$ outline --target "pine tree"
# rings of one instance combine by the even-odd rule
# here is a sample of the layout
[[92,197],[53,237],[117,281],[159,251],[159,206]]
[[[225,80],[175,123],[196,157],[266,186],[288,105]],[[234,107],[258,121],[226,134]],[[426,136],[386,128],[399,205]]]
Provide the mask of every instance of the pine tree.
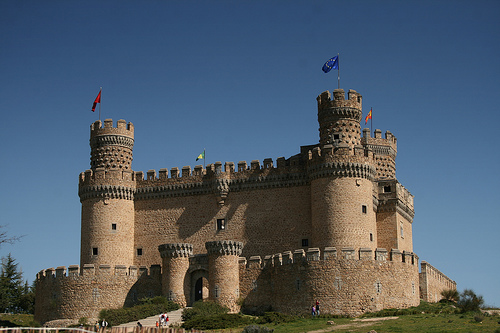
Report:
[[25,284],[22,277],[22,272],[18,270],[18,265],[10,253],[9,253],[7,257],[2,258],[2,261],[0,269],[0,312],[25,312],[29,310],[24,306],[21,305],[21,298],[30,291],[26,291]]

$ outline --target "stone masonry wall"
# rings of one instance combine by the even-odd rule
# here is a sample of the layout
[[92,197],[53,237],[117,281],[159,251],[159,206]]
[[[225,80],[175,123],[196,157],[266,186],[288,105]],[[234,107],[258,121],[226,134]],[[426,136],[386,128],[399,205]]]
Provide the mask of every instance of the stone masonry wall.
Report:
[[321,313],[356,316],[366,312],[377,311],[386,308],[404,308],[419,305],[418,280],[418,265],[416,256],[412,255],[403,263],[401,255],[394,255],[392,262],[384,249],[379,249],[377,253],[378,260],[376,261],[372,251],[354,250],[340,252],[337,258],[335,249],[327,248],[321,257],[319,249],[300,250],[266,257],[263,261],[258,257],[253,257],[248,260],[248,266],[244,261],[240,261],[240,292],[243,299],[243,307],[246,311],[254,312],[274,310],[280,312],[306,314],[317,299],[320,303]]
[[[135,246],[142,249],[142,255],[135,257],[135,265],[143,265],[147,266],[161,263],[158,246],[165,243],[188,243],[193,244],[193,254],[206,253],[205,242],[229,239],[244,242],[243,256],[260,255],[279,252],[289,248],[300,248],[302,239],[310,239],[310,188],[306,186],[291,187],[262,189],[229,192],[224,205],[220,206],[213,194],[207,194],[177,197],[172,197],[167,200],[161,199],[139,200],[135,202],[135,219],[136,223],[135,236]],[[225,229],[217,230],[217,219],[225,219]]]
[[159,266],[152,266],[149,270],[145,267],[134,267],[101,265],[96,268],[91,263],[80,270],[79,265],[69,266],[67,271],[65,266],[54,269],[47,269],[37,274],[36,289],[35,320],[50,326],[52,321],[59,319],[68,319],[75,324],[80,318],[85,317],[91,322],[96,322],[100,310],[106,308],[118,308],[135,303],[141,298],[161,295],[161,274]]
[[429,302],[439,302],[442,298],[441,291],[445,290],[454,289],[456,290],[456,282],[452,280],[437,269],[425,261],[421,261],[420,284],[420,291],[422,300]]

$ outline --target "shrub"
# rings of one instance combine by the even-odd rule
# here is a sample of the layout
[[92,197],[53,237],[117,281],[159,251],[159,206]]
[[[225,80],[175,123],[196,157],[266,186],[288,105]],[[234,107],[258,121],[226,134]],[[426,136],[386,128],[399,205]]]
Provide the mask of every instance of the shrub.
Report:
[[245,316],[238,314],[217,314],[219,315],[205,316],[198,316],[183,323],[182,327],[186,329],[190,329],[211,330],[218,329],[233,328],[245,325],[253,324],[253,318]]
[[484,318],[485,317],[480,316],[476,316],[478,315],[474,316],[474,320],[477,322],[482,322]]
[[459,308],[460,308],[462,312],[468,312],[470,311],[475,312],[479,311],[481,307],[484,303],[484,301],[483,297],[479,295],[479,296],[475,294],[472,290],[468,289],[465,289],[460,295],[457,304]]
[[186,322],[190,320],[194,319],[198,317],[205,317],[222,314],[227,314],[229,311],[229,309],[218,304],[212,301],[203,301],[201,300],[194,303],[193,307],[189,309],[185,309],[182,314],[182,320]]
[[141,300],[142,304],[131,307],[116,309],[104,309],[99,312],[99,320],[106,319],[110,326],[113,326],[138,320],[165,312],[167,312],[179,309],[179,305],[171,301],[166,300],[166,298],[162,297],[158,298],[156,297],[152,299],[145,299]]
[[269,333],[274,332],[274,329],[271,329],[264,326],[250,325],[248,326],[247,326],[243,329],[242,333]]
[[456,302],[459,298],[459,292],[455,289],[446,289],[448,290],[443,290],[441,291],[441,295],[443,298],[444,299],[449,301]]
[[297,320],[298,318],[294,316],[289,315],[277,312],[266,312],[263,316],[259,318],[259,323],[269,323],[278,324],[292,322]]

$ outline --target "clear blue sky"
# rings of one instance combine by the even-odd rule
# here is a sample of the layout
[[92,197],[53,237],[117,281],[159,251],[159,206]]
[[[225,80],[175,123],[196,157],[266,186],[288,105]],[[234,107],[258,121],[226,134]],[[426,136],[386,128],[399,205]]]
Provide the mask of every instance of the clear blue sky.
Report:
[[79,173],[90,168],[89,126],[99,117],[89,109],[102,86],[102,118],[123,119],[135,123],[134,171],[199,165],[194,159],[206,147],[207,163],[288,157],[299,152],[299,146],[318,143],[316,98],[322,91],[337,89],[337,72],[323,73],[320,69],[326,60],[340,52],[341,89],[355,89],[363,95],[364,115],[373,107],[373,128],[392,131],[398,139],[397,178],[415,197],[414,252],[456,281],[460,290],[471,288],[491,305],[500,306],[500,263],[497,256],[500,234],[500,220],[498,212],[500,182],[497,173],[500,157],[496,142],[500,119],[498,107],[500,94],[500,1],[58,1],[21,1],[5,0],[0,2],[0,143],[1,161],[0,224],[7,224],[10,235],[25,235],[19,243],[0,247],[0,257],[12,253],[30,282],[41,269],[79,264],[80,230],[80,204],[77,192]]

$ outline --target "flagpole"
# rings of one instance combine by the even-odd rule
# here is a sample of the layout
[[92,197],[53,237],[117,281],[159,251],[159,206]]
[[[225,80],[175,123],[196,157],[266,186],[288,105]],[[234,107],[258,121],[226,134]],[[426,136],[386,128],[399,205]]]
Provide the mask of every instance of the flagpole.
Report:
[[371,129],[370,129],[373,134],[373,113],[372,106],[370,109],[371,115],[370,119],[371,123]]
[[99,122],[101,119],[101,112],[102,96],[102,87],[100,87],[100,91],[99,95],[100,93],[99,109]]
[[340,77],[339,70],[340,72],[339,59],[339,53],[338,53],[337,57],[337,61],[338,77],[338,89],[340,89]]
[[203,153],[204,157],[203,155],[204,159],[203,157],[204,163],[204,168],[205,170],[206,160],[206,152],[204,147],[204,155]]

